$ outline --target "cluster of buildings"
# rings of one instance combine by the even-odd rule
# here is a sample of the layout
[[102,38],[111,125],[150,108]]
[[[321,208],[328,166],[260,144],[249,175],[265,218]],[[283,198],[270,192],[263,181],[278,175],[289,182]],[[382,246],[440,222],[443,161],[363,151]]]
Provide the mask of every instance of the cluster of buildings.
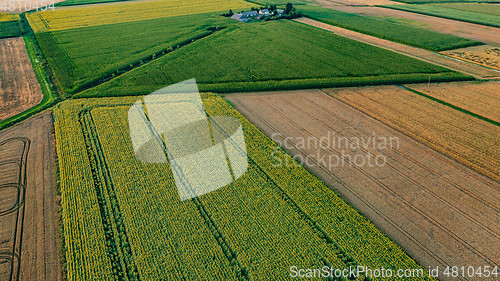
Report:
[[246,22],[253,19],[258,20],[263,19],[267,17],[274,16],[281,16],[285,15],[285,11],[281,9],[275,9],[277,10],[271,12],[269,9],[262,9],[260,10],[256,10],[244,12],[236,13],[231,16],[231,18],[239,21]]

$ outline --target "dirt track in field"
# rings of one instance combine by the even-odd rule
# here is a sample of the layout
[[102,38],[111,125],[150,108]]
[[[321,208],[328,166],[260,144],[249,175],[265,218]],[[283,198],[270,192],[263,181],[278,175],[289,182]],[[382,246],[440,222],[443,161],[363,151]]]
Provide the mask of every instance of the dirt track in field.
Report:
[[22,243],[20,280],[62,280],[63,276],[59,258],[59,234],[58,217],[56,209],[58,205],[54,180],[55,148],[54,131],[51,112],[44,112],[28,119],[19,124],[0,132],[0,141],[14,137],[25,137],[31,139],[31,145],[28,156],[25,212]]
[[295,21],[333,32],[335,34],[372,45],[383,48],[422,60],[435,64],[482,79],[500,79],[500,71],[493,70],[460,60],[453,59],[449,57],[430,51],[390,41],[383,39],[327,24],[307,18],[298,18]]
[[0,121],[4,120],[10,117],[20,113],[36,105],[41,102],[43,95],[38,81],[33,70],[31,62],[26,49],[25,43],[22,37],[16,38],[0,39]]
[[[289,137],[288,153],[301,159],[306,166],[378,226],[385,233],[403,247],[412,257],[425,266],[464,264],[469,265],[500,265],[500,248],[498,244],[500,224],[498,220],[500,201],[500,184],[479,174],[421,143],[397,131],[319,90],[299,91],[235,94],[227,95],[226,99],[232,102],[235,107],[269,136],[278,133],[273,139],[284,143],[284,138]],[[342,137],[352,140],[357,139],[363,141],[375,136],[387,139],[397,137],[399,145],[367,147],[356,148],[349,145],[340,145]],[[347,155],[354,157],[359,154],[366,162],[369,156],[385,156],[386,161],[384,167],[351,164]],[[319,140],[323,145],[299,145],[301,138]],[[320,160],[324,154],[326,162]],[[343,165],[338,159],[344,159]]]
[[324,7],[346,12],[362,14],[372,16],[378,16],[400,18],[425,24],[427,29],[442,33],[450,34],[461,37],[479,41],[488,44],[500,46],[500,28],[493,27],[477,24],[431,16],[380,7],[376,7],[340,5],[323,0],[317,0],[318,4]]

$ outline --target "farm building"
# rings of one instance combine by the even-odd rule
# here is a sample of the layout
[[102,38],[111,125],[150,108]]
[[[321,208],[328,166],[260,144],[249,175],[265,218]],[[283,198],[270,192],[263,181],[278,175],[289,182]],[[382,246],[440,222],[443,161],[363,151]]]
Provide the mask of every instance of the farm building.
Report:
[[265,16],[269,16],[271,14],[269,10],[267,9],[261,9],[259,12],[259,14]]
[[256,11],[250,11],[246,12],[236,13],[230,18],[244,22],[246,22],[250,19],[258,16],[259,13]]

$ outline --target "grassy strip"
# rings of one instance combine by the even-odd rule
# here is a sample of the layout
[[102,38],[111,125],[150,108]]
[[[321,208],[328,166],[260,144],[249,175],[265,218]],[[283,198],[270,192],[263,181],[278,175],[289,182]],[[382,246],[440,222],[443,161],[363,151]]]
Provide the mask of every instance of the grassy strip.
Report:
[[426,94],[415,90],[410,88],[403,85],[399,85],[399,87],[431,100],[439,103],[459,111],[474,117],[492,124],[500,127],[500,123],[488,118],[475,113],[457,106]]
[[441,7],[434,5],[385,5],[381,7],[404,11],[426,15],[439,17],[442,18],[461,21],[495,27],[500,27],[500,18],[497,16],[484,14],[473,12],[469,12],[462,10]]
[[476,41],[451,35],[436,32],[423,28],[401,23],[395,23],[383,18],[364,16],[356,14],[343,12],[325,8],[312,6],[300,7],[300,10],[306,17],[332,25],[366,34],[388,40],[422,48],[437,52],[447,50],[482,45],[483,43]]

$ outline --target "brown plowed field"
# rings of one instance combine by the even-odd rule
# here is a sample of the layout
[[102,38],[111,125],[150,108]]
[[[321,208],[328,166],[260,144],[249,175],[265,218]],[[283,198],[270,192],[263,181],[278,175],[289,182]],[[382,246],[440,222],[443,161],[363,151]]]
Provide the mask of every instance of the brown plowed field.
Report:
[[57,210],[58,202],[54,180],[55,151],[54,132],[51,112],[45,112],[32,117],[13,127],[0,131],[0,142],[6,139],[17,137],[25,137],[31,139],[31,146],[28,154],[26,194],[21,256],[20,280],[63,280],[62,270],[59,258],[59,251],[58,247],[59,231]]
[[428,84],[415,84],[405,85],[405,86],[420,92],[431,96],[446,102],[484,117],[500,123],[500,81],[492,81],[490,82],[463,82],[441,83],[426,85]]
[[[226,99],[232,102],[239,111],[276,141],[281,143],[288,151],[371,220],[424,266],[449,265],[499,265],[500,246],[497,242],[499,238],[500,184],[476,172],[446,156],[352,107],[341,101],[326,94],[320,90],[227,95]],[[370,138],[398,140],[387,145],[354,145],[365,141],[369,143]],[[369,165],[367,158],[385,158],[383,165]],[[401,94],[398,87],[379,87],[385,92]],[[386,96],[391,104],[401,105],[399,100]],[[456,114],[456,119],[467,120],[467,117]],[[421,117],[415,115],[414,124],[418,124]],[[335,97],[339,95],[336,90],[332,92]],[[350,89],[355,93],[364,90]],[[435,107],[437,118],[440,113]],[[315,145],[313,139],[321,144]],[[365,159],[364,164],[358,159]],[[368,95],[374,95],[372,90]],[[351,95],[346,93],[341,96]]]
[[31,62],[27,52],[24,39],[21,37],[6,39],[0,39],[0,121],[4,120],[10,117],[20,113],[36,105],[41,102],[43,95],[38,81],[32,68]]
[[320,28],[348,38],[386,49],[409,56],[435,64],[460,72],[468,74],[481,79],[500,79],[500,71],[486,68],[472,63],[450,58],[441,54],[426,50],[398,43],[372,36],[350,30],[327,24],[307,18],[297,18],[295,21]]

